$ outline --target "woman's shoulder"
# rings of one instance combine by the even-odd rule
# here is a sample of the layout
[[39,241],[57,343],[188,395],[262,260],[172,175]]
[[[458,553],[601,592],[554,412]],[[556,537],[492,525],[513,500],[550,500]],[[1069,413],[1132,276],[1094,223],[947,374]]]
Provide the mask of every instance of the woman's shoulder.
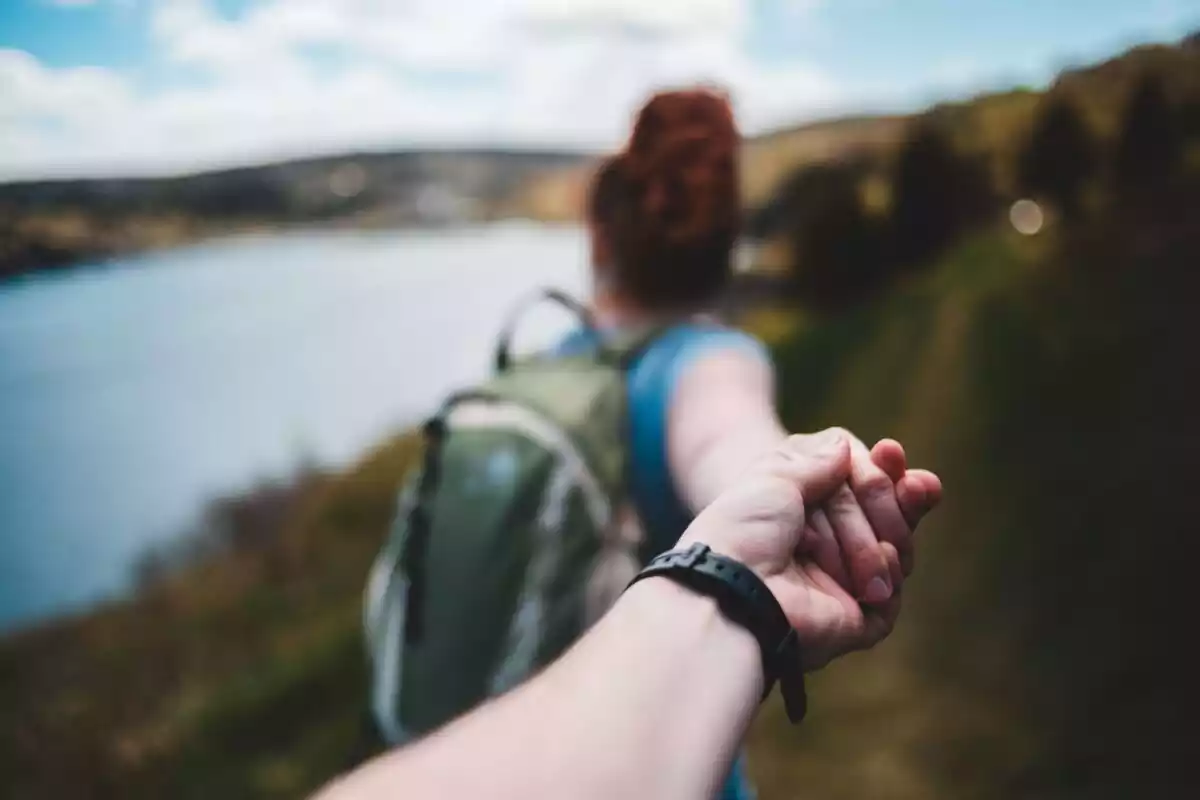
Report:
[[725,324],[703,320],[676,325],[664,331],[648,346],[633,366],[629,377],[633,395],[654,398],[659,405],[667,405],[681,379],[693,368],[715,359],[725,362],[740,362],[752,369],[751,361],[773,373],[773,363],[769,349],[761,340],[748,332]]
[[770,351],[763,341],[750,332],[719,321],[702,319],[687,322],[668,329],[648,350],[660,350],[665,355],[669,354],[673,366],[678,370],[698,358],[719,353],[733,355],[742,354],[771,363]]

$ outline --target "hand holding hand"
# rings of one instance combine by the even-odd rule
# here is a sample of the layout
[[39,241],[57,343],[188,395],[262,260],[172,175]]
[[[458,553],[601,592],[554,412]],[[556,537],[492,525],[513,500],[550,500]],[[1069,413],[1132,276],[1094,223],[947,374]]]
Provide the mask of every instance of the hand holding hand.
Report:
[[[831,429],[818,434],[792,436],[746,475],[741,483],[720,497],[693,522],[679,544],[702,543],[749,566],[766,582],[800,636],[803,670],[813,670],[844,653],[873,646],[890,632],[900,609],[899,589],[913,562],[912,530],[918,520],[940,500],[941,483],[932,473],[907,470],[904,453],[898,444],[884,439],[871,452],[844,430]],[[878,579],[885,580],[886,592],[879,594]]]

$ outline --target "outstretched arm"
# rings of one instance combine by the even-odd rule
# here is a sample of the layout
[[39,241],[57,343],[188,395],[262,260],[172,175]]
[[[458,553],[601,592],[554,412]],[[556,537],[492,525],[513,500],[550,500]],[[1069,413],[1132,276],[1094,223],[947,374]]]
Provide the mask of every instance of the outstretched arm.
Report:
[[[324,800],[372,800],[395,797],[480,797],[537,800],[566,796],[580,798],[701,798],[711,796],[728,770],[733,754],[757,708],[762,686],[761,656],[753,636],[724,618],[713,601],[661,578],[650,578],[629,589],[601,621],[560,660],[514,691],[487,704],[409,748],[382,757],[329,787]],[[794,626],[811,632],[806,645],[844,652],[860,645],[857,639],[872,636],[856,602],[813,565],[802,566],[793,559],[809,505],[818,505],[847,480],[850,467],[849,442],[836,430],[803,444],[790,440],[697,518],[685,537],[742,562],[765,581]],[[886,614],[890,621],[898,610],[898,598]]]
[[382,800],[386,798],[488,798],[520,800],[559,798],[700,798],[712,796],[730,766],[733,752],[757,706],[762,681],[759,648],[751,635],[722,617],[714,602],[663,579],[654,577],[636,584],[570,652],[534,679],[416,744],[384,756],[331,786],[322,800]]

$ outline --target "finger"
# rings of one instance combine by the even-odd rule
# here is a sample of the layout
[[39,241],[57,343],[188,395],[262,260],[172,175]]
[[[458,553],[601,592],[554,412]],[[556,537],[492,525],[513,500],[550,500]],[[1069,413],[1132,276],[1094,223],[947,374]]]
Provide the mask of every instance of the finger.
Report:
[[915,529],[922,518],[940,502],[942,491],[940,479],[933,473],[923,470],[910,470],[896,486],[897,499],[902,512],[911,529]]
[[823,508],[812,510],[808,517],[808,528],[806,532],[807,548],[805,555],[844,590],[850,592],[854,591],[842,556],[842,552],[832,527]]
[[903,478],[907,469],[906,455],[902,446],[893,439],[882,439],[871,450],[872,461],[895,483]]
[[[851,459],[851,487],[878,541],[892,543],[901,554],[911,547],[911,528],[898,503],[895,481],[875,463],[871,454],[862,442],[850,435]],[[885,452],[893,448],[884,447]]]
[[809,509],[818,507],[834,487],[843,485],[849,476],[849,445],[843,433],[837,429],[820,434],[790,437],[773,449],[754,465],[746,479],[736,482],[699,513],[684,534],[687,541],[726,541],[755,537],[771,544],[759,548],[755,555],[782,565],[801,543],[806,530],[806,515]]
[[927,470],[919,470],[911,470],[912,477],[921,483],[926,493],[926,498],[927,510],[931,510],[937,506],[941,501],[943,490],[942,483],[938,475]]
[[824,507],[848,568],[855,596],[861,601],[873,604],[883,603],[891,596],[893,587],[885,557],[870,523],[850,488],[844,485],[829,498]]
[[804,671],[819,669],[838,656],[863,647],[862,641],[865,631],[864,608],[813,561],[797,564],[799,576],[810,588],[803,597],[805,611],[793,623],[805,644],[801,649],[802,667]]
[[786,476],[798,485],[806,507],[815,508],[848,480],[850,471],[850,445],[845,432],[838,429],[830,429],[816,434],[790,436],[780,448],[778,452],[782,457],[778,462]]
[[903,568],[901,556],[894,546],[889,543],[882,543],[880,546],[884,554],[888,567],[890,576],[895,587],[901,587],[906,573]]
[[[875,646],[890,635],[899,616],[901,604],[901,592],[898,588],[888,601],[878,606],[863,606],[863,633],[861,645],[864,649]],[[896,585],[900,586],[900,580],[897,576],[901,569],[900,555],[890,543],[882,543],[881,547]]]

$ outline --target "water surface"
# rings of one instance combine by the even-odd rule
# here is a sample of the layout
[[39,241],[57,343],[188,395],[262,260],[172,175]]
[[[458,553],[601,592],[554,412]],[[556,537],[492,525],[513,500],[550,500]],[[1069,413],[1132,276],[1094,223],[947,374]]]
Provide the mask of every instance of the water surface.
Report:
[[[495,332],[513,301],[539,285],[552,284],[579,292],[586,278],[583,235],[575,229],[507,227],[418,234],[298,234],[234,239],[0,285],[0,629],[81,606],[124,589],[133,560],[151,543],[179,532],[197,513],[205,499],[287,472],[303,458],[344,465],[386,434],[426,411],[444,392],[485,374]],[[548,311],[532,317],[524,344],[537,344],[566,322]]]

